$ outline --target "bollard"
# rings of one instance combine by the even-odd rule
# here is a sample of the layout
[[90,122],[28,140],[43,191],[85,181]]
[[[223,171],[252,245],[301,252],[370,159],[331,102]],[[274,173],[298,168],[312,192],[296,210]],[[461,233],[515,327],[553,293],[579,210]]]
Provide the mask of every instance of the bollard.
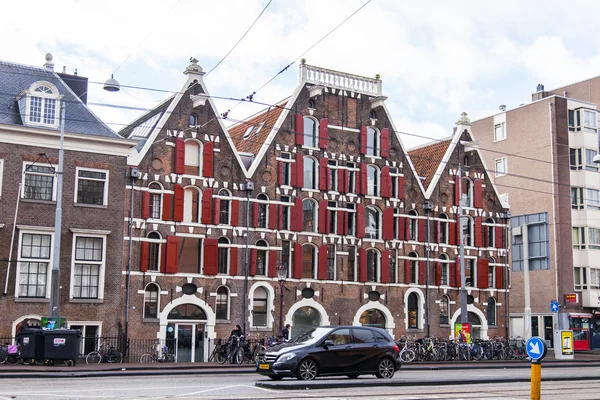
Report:
[[541,392],[541,362],[538,360],[532,361],[531,366],[531,391],[530,396],[531,400],[540,400]]

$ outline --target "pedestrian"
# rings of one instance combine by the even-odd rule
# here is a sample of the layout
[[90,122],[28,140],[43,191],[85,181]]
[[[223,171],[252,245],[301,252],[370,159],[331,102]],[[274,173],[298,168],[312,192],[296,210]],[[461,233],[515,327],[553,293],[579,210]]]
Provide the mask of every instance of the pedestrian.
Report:
[[289,340],[289,336],[290,330],[289,332],[290,324],[286,324],[284,328],[282,329],[281,334],[282,337],[284,341],[285,341]]
[[242,336],[242,329],[240,325],[238,323],[236,326],[231,332],[230,338],[233,337],[238,337]]
[[20,336],[18,335],[24,330],[28,329],[30,326],[29,320],[27,319],[25,319],[22,323],[17,326],[16,332],[16,336]]

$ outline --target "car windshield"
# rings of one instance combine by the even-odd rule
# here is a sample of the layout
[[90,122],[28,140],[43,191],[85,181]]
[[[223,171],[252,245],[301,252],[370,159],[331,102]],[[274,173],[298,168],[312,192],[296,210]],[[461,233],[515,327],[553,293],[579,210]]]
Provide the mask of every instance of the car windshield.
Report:
[[314,343],[323,337],[331,331],[331,328],[313,328],[308,331],[300,334],[290,340],[290,342],[301,344],[310,344]]

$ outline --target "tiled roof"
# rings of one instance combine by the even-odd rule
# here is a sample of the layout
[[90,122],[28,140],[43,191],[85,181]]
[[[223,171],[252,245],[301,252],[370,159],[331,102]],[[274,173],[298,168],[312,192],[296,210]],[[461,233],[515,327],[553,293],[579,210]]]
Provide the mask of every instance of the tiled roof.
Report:
[[116,138],[120,137],[107,126],[81,101],[55,72],[44,68],[12,63],[0,60],[0,110],[0,124],[24,126],[16,99],[22,91],[30,88],[33,83],[43,80],[51,83],[56,86],[65,104],[65,132]]
[[[229,128],[229,134],[237,150],[246,153],[257,154],[267,138],[287,104],[287,99],[275,105],[248,118]],[[248,130],[252,127],[252,131]]]
[[138,140],[138,144],[136,145],[136,149],[140,150],[146,142],[161,118],[175,97],[174,94],[165,100],[153,109],[141,116],[118,132],[119,135],[126,138]]
[[423,186],[426,190],[431,182],[448,148],[452,141],[452,139],[448,139],[446,140],[438,141],[428,144],[419,147],[408,151],[409,156],[412,161],[416,171],[419,177],[423,178],[422,181]]

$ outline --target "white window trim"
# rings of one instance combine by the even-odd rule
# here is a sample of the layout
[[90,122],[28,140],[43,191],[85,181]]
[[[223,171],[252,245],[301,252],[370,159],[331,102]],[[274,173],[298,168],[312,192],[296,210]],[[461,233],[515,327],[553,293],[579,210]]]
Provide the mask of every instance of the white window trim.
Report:
[[[97,326],[97,337],[102,337],[102,331],[103,321],[67,321],[67,328],[71,328],[73,326],[85,326],[83,327],[92,326]],[[85,344],[85,340],[83,340],[85,338],[85,334],[86,333],[82,332],[82,339],[80,342],[80,353],[83,353]],[[96,346],[96,351],[100,343],[98,342]]]
[[[143,299],[142,318],[144,319],[148,319],[152,320],[161,318],[160,317],[160,302],[161,290],[160,286],[157,282],[151,281],[146,284],[143,290]],[[148,286],[151,286],[149,285],[154,285],[158,288],[157,295],[157,313],[156,317],[149,317],[145,315],[145,307],[146,299],[145,294],[147,290]]]
[[[104,297],[104,288],[106,268],[106,258],[107,236],[90,233],[75,233],[73,235],[71,257],[71,271],[70,278],[69,299],[77,301],[81,300],[88,301],[102,301]],[[92,263],[100,265],[98,281],[98,298],[79,298],[75,299],[73,295],[74,289],[74,281],[76,258],[75,260],[76,244],[77,237],[87,237],[100,238],[103,240],[102,257],[101,263],[95,262]]]
[[[21,199],[29,201],[56,201],[57,191],[57,167],[50,164],[37,162],[25,161],[23,163],[21,183],[22,184],[21,195]],[[55,173],[53,176],[52,200],[43,200],[29,199],[25,198],[25,180],[27,172],[26,169],[29,166],[34,164],[37,166],[41,166],[53,168],[55,169]]]
[[[255,282],[249,290],[249,311],[248,320],[250,328],[263,329],[267,330],[272,329],[274,321],[273,311],[274,309],[274,304],[273,304],[275,296],[274,290],[272,286],[264,283],[265,282]],[[267,299],[266,304],[267,308],[266,313],[266,326],[256,326],[252,323],[254,322],[253,316],[254,296],[255,292],[258,287],[262,287],[266,289],[267,295]]]
[[[303,156],[303,168],[302,172],[303,176],[303,190],[306,191],[320,192],[320,170],[319,172],[320,167],[319,164],[315,158],[311,156]],[[305,172],[306,172],[306,162],[307,158],[313,161],[313,181],[314,187],[312,188],[306,186]]]
[[[507,157],[502,157],[494,160],[494,167],[495,177],[499,177],[508,175],[507,174],[508,166]],[[497,166],[499,161],[502,162],[504,169],[503,173],[499,173]]]
[[186,160],[187,150],[186,145],[189,141],[198,144],[198,164],[197,169],[199,174],[194,176],[198,177],[202,177],[204,172],[203,169],[204,144],[200,141],[196,139],[189,138],[184,141],[184,170],[186,166],[196,167],[196,165],[186,164]]
[[[502,141],[507,139],[506,124],[506,122],[501,122],[499,123],[494,125],[494,132],[493,134],[494,138],[494,142],[497,142]],[[497,127],[501,127],[502,129],[501,137],[499,138],[497,138],[496,133],[496,129]]]
[[17,270],[15,282],[15,298],[32,299],[43,299],[41,298],[34,298],[20,295],[20,291],[19,284],[20,280],[19,278],[21,273],[20,269],[22,244],[23,234],[31,234],[48,235],[51,237],[50,248],[50,257],[48,261],[46,284],[46,293],[45,298],[49,299],[51,295],[51,283],[53,263],[54,253],[54,231],[46,228],[40,228],[40,230],[28,229],[19,229],[19,236],[17,260]]
[[0,159],[0,198],[2,195],[2,189],[4,166],[4,159]]
[[[157,181],[153,181],[148,184],[148,189],[147,191],[150,193],[150,206],[152,206],[152,200],[153,202],[152,195],[156,194],[160,195],[160,202],[159,213],[158,218],[153,218],[153,216],[149,214],[149,220],[157,221],[158,220],[162,220],[164,201],[164,188],[162,184]],[[149,187],[153,184],[157,184],[161,189],[150,189]],[[184,204],[185,202],[185,190],[184,192]]]
[[[108,199],[109,177],[109,170],[83,167],[76,167],[75,177],[74,198],[74,203],[79,205],[90,206],[94,206],[94,205],[83,203],[79,203],[77,200],[78,193],[79,171],[86,171],[106,173],[106,177],[104,182],[103,205],[95,205],[98,206],[108,206]],[[98,181],[98,179],[90,178],[81,178],[84,179]],[[148,190],[151,192],[157,192],[154,190]]]
[[219,294],[218,295],[218,290],[222,287],[226,288],[227,294],[226,315],[226,319],[217,319],[215,320],[220,321],[226,321],[230,320],[231,302],[231,291],[229,287],[225,285],[220,285],[215,292],[215,318],[216,318],[217,314],[217,305]]
[[[31,85],[29,89],[25,91],[26,99],[26,105],[25,109],[26,121],[26,126],[43,127],[49,127],[57,129],[59,127],[60,119],[61,102],[62,96],[55,85],[47,81],[38,81]],[[46,124],[42,122],[35,122],[31,121],[31,102],[33,97],[38,97],[44,99],[53,99],[56,101],[55,106],[54,124]],[[42,86],[47,86],[55,93],[52,95],[35,92],[35,89]],[[44,102],[43,101],[41,113],[43,119]]]
[[[369,281],[368,282],[378,283],[382,283],[381,274],[382,270],[381,266],[382,262],[382,255],[380,251],[378,249],[374,248],[368,248],[365,253],[365,254],[367,258],[364,262],[368,262],[368,253],[371,252],[375,252],[376,254],[376,271],[374,271],[376,275],[377,280]],[[367,267],[368,269],[368,264]]]
[[310,119],[314,121],[315,127],[315,133],[314,137],[315,137],[316,146],[315,147],[309,146],[305,144],[305,140],[307,135],[305,129],[302,136],[303,140],[302,141],[302,145],[301,147],[306,149],[318,151],[320,150],[318,146],[319,146],[319,133],[320,125],[319,127],[320,122],[315,118],[310,116],[304,116],[303,119],[303,129],[304,127],[304,120],[306,119]]

